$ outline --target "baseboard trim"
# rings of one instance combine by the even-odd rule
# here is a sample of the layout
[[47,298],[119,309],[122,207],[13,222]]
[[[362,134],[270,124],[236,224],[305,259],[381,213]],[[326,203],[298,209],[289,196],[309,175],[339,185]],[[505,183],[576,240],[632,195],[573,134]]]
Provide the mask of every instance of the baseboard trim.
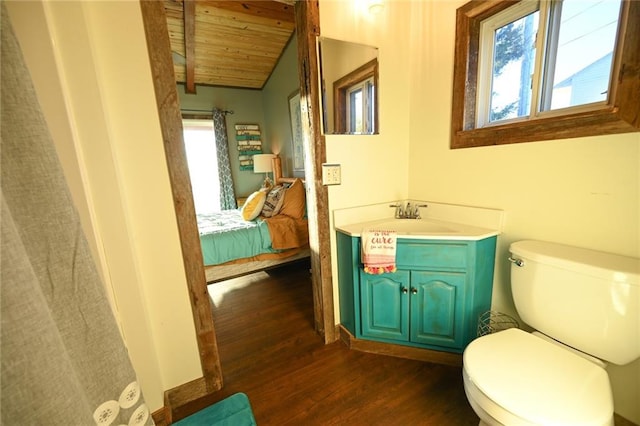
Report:
[[163,406],[163,407],[159,409],[151,414],[153,420],[156,426],[166,426],[167,424],[165,418],[165,413],[166,407]]
[[614,414],[614,422],[615,426],[638,426],[637,424],[615,413]]
[[216,402],[218,397],[214,395],[222,388],[222,383],[214,383],[213,388],[208,388],[204,376],[168,390],[164,392],[164,407],[163,407],[152,413],[152,417],[157,426],[167,426],[192,414]]
[[406,346],[366,340],[358,339],[350,333],[347,329],[340,325],[340,338],[345,345],[350,349],[358,350],[364,352],[372,353],[434,363],[460,367],[462,366],[462,355],[460,354],[432,350]]

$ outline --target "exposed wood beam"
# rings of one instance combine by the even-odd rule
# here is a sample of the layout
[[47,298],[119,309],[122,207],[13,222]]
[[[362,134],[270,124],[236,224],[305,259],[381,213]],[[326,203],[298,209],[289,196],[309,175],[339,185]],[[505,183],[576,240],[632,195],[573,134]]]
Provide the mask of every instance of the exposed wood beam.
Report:
[[325,138],[320,129],[321,118],[320,103],[319,80],[316,38],[320,34],[319,19],[319,5],[317,0],[310,1],[298,1],[295,6],[298,47],[298,71],[300,82],[301,113],[305,152],[305,179],[312,184],[307,186],[307,212],[309,220],[309,243],[311,254],[312,277],[314,293],[314,314],[316,330],[324,336],[325,343],[333,343],[338,337],[335,325],[333,295],[333,284],[331,267],[330,222],[328,206],[328,191],[326,186],[322,185],[322,165],[326,160],[326,145]]
[[195,0],[185,0],[183,8],[184,30],[185,51],[186,71],[186,80],[185,89],[186,93],[192,94],[196,94],[195,79],[195,12],[196,4]]
[[141,7],[159,117],[162,129],[162,135],[174,202],[186,277],[203,376],[187,383],[166,391],[165,397],[169,404],[166,408],[166,419],[170,425],[174,406],[183,404],[185,400],[194,400],[203,395],[212,393],[222,388],[223,380],[211,305],[207,290],[203,263],[187,163],[184,148],[179,101],[172,71],[173,67],[165,13],[162,3],[155,1],[140,0]]

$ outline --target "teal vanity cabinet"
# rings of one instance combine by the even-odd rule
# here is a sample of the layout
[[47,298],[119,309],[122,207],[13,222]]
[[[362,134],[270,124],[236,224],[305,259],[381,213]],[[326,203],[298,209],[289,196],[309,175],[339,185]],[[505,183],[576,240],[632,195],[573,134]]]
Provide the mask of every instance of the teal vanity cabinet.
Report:
[[364,273],[360,259],[360,238],[337,231],[337,244],[341,325],[357,338],[451,352],[461,353],[469,342],[476,336],[477,321],[480,314],[490,309],[491,302],[496,241],[495,236],[477,240],[398,239],[396,253],[397,273],[374,275]]

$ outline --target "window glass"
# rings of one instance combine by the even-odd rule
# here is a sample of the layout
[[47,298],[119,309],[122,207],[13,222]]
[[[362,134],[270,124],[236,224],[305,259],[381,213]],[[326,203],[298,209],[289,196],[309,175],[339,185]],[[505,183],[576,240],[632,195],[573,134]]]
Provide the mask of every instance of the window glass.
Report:
[[367,97],[370,101],[369,106],[366,110],[367,116],[367,123],[369,123],[367,130],[368,133],[373,133],[377,132],[375,124],[375,119],[376,113],[375,109],[376,105],[375,100],[375,87],[373,77],[366,82]]
[[551,36],[548,49],[550,53],[547,66],[549,81],[545,83],[550,86],[544,91],[548,95],[543,98],[543,110],[550,110],[575,106],[607,100],[607,96],[620,11],[620,0],[595,1],[573,0],[565,0],[555,4],[552,15],[555,19],[550,29]]
[[363,111],[363,106],[362,87],[360,86],[350,89],[348,92],[348,121],[347,126],[350,133],[361,133],[363,130],[363,119],[362,115]]
[[364,133],[374,133],[375,101],[375,87],[373,78],[369,78],[353,85],[347,89],[347,128],[349,133],[363,134]]
[[489,121],[494,121],[519,117],[528,116],[530,111],[532,87],[531,78],[535,62],[535,36],[538,29],[538,22],[539,12],[534,12],[495,30],[493,42],[494,48],[490,105],[490,116]]
[[[538,2],[522,2],[482,21],[483,31],[481,45],[491,53],[481,55],[478,80],[481,86],[478,100],[481,112],[478,116],[478,126],[514,119],[528,119],[541,112],[584,105],[607,100],[607,96],[620,11],[620,0],[585,1],[581,0],[565,0],[552,2],[544,1]],[[536,62],[536,46],[545,47],[542,60]],[[484,69],[490,70],[490,78],[483,78]],[[546,26],[540,27],[541,16],[545,17]],[[539,89],[540,97],[533,92]]]
[[197,214],[206,214],[220,211],[220,181],[218,175],[218,167],[213,120],[183,120],[183,130],[185,148],[194,201],[195,210]]

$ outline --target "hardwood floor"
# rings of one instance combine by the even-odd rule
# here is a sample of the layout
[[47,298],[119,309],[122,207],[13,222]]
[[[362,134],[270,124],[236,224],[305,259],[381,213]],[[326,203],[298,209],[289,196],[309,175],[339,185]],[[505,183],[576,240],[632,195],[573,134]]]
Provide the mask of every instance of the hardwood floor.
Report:
[[341,341],[326,346],[313,330],[313,309],[311,279],[306,262],[302,262],[267,272],[263,272],[207,286],[214,305],[214,315],[224,380],[224,388],[215,395],[216,401],[240,391],[248,395],[258,425],[478,425],[478,419],[465,398],[460,368],[365,353],[347,349]]

